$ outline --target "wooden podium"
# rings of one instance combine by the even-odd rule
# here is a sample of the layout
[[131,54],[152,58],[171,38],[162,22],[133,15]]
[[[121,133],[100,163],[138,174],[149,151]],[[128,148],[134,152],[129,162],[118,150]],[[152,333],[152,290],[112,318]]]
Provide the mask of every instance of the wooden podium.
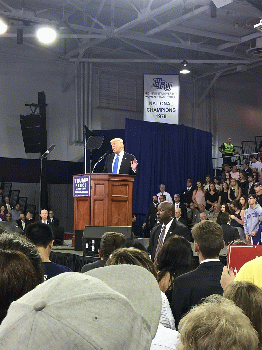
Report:
[[85,226],[89,225],[94,226],[132,226],[132,213],[133,191],[133,186],[134,176],[113,174],[85,174],[90,175],[91,193],[91,197],[74,197],[74,231],[79,230],[84,230]]

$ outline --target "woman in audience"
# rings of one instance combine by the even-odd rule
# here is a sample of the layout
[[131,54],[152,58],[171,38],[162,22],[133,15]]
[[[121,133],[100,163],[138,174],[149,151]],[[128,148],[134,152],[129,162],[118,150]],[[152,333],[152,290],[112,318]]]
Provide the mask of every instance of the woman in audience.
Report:
[[209,210],[211,209],[213,205],[219,201],[219,195],[215,187],[214,183],[211,182],[209,186],[209,188],[208,193],[207,191],[205,195],[206,203],[206,209]]
[[234,214],[230,215],[231,221],[231,226],[235,227],[239,227],[243,228],[244,222],[244,210],[242,210],[242,207],[238,200],[233,200],[231,204],[231,207],[234,212]]
[[228,198],[230,202],[231,202],[236,199],[237,199],[238,201],[242,194],[241,192],[241,188],[239,187],[237,182],[236,179],[231,179],[229,192],[228,193]]
[[219,176],[215,176],[217,177],[214,177],[214,183],[217,191],[220,192],[222,190],[221,181]]
[[243,195],[242,195],[239,200],[240,204],[242,208],[241,209],[245,211],[248,207],[248,203],[247,196]]
[[222,213],[226,212],[230,214],[230,210],[228,204],[222,204],[221,207],[220,211],[217,218],[217,222],[220,226],[221,224],[220,217]]
[[246,175],[245,171],[241,171],[239,177],[239,186],[241,189],[242,195],[243,195],[247,196],[248,194],[249,184],[247,178],[247,173]]
[[177,277],[191,270],[192,266],[193,258],[191,245],[183,236],[174,235],[167,239],[157,257],[157,266],[158,272],[157,279],[159,283],[160,288],[162,292],[166,293],[170,303],[171,301],[172,291],[175,281]]
[[[150,272],[157,278],[157,271],[155,265],[149,257],[147,253],[138,249],[130,247],[131,248],[120,248],[116,250],[112,253],[107,261],[105,266],[124,264],[137,265],[146,268]],[[161,314],[160,323],[164,326],[168,328],[175,329],[175,324],[171,309],[167,298],[164,293],[161,293],[162,297],[162,310]]]
[[36,272],[29,258],[24,254],[22,252],[5,250],[0,249],[0,301],[1,299],[0,308],[0,324],[7,313],[9,307],[12,302],[18,299],[28,292],[33,289],[38,285],[38,281],[37,277]]
[[255,169],[252,169],[252,171],[254,182],[255,183],[259,181],[259,175],[257,169],[253,168]]
[[226,172],[225,174],[225,178],[224,182],[227,182],[230,187],[231,178],[231,176],[230,172]]
[[229,203],[228,195],[229,191],[229,186],[227,182],[223,182],[222,186],[222,190],[219,194],[219,199],[218,201],[221,205]]
[[12,221],[12,214],[8,212],[6,215],[6,221]]
[[204,190],[205,192],[209,190],[209,186],[211,182],[211,178],[210,175],[206,175],[204,186]]
[[233,301],[238,307],[242,309],[244,313],[250,320],[254,328],[258,333],[260,345],[260,350],[262,346],[262,290],[255,285],[249,282],[243,281],[235,281],[228,286],[224,292],[224,297],[228,299]]
[[199,181],[197,181],[197,188],[193,191],[193,195],[192,197],[193,201],[197,207],[200,203],[201,204],[205,206],[206,206],[205,194],[203,186],[201,182]]
[[0,218],[2,221],[6,221],[6,215],[8,212],[4,204],[2,204],[0,208]]

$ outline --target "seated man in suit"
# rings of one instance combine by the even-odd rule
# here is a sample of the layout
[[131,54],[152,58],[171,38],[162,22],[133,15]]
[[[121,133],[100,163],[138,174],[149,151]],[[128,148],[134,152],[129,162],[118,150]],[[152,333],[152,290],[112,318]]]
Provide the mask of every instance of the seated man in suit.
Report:
[[124,147],[123,140],[119,138],[115,138],[110,141],[112,148],[113,153],[108,156],[107,156],[105,164],[104,172],[108,173],[121,174],[136,175],[138,162],[134,156],[125,152],[124,151]]
[[223,264],[220,262],[219,257],[220,250],[224,247],[223,234],[221,226],[214,222],[206,220],[195,225],[192,230],[192,234],[194,239],[194,248],[196,253],[198,254],[200,265],[194,270],[177,277],[173,289],[171,307],[177,327],[182,317],[194,306],[200,303],[203,298],[213,294],[222,294],[223,290],[220,284],[220,280],[223,269]]
[[177,207],[179,208],[175,208],[175,216],[177,221],[185,225],[186,227],[187,225],[187,220],[182,217],[182,213],[181,208]]
[[173,204],[166,202],[162,202],[164,203],[160,203],[158,207],[157,218],[160,223],[153,228],[150,234],[149,247],[149,253],[151,254],[151,258],[155,263],[157,260],[157,256],[161,249],[164,243],[170,236],[175,235],[179,235],[184,237],[190,241],[191,240],[191,236],[190,232],[186,226],[181,223],[176,221],[174,217],[175,217],[175,208]]

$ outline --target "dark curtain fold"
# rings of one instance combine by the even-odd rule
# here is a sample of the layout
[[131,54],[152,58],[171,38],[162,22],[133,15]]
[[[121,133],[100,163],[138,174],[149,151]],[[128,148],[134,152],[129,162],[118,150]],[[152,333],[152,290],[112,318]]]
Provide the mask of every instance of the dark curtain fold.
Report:
[[135,155],[139,164],[139,171],[134,184],[134,214],[146,214],[148,208],[152,201],[152,195],[159,192],[159,185],[162,183],[166,185],[166,191],[173,195],[177,193],[181,193],[185,188],[187,179],[192,177],[194,186],[197,180],[204,181],[206,174],[213,174],[212,161],[212,134],[207,132],[181,125],[175,125],[160,123],[147,122],[127,119],[125,130],[125,147],[127,152]]

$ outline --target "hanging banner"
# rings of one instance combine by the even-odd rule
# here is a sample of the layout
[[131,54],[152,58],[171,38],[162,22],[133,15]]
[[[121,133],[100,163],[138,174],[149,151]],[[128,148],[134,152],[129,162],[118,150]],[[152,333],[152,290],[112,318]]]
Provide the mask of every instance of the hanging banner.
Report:
[[179,75],[144,75],[144,121],[156,122],[160,122],[172,124],[178,124],[179,102]]

